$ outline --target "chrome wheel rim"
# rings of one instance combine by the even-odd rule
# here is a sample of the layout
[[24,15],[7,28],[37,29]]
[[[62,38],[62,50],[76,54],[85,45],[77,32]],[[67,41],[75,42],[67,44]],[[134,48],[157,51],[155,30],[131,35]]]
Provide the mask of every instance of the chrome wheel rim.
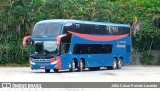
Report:
[[82,71],[83,67],[83,64],[81,59],[80,64],[80,68]]
[[121,59],[118,63],[120,69],[122,66],[122,61]]
[[113,67],[116,68],[116,60],[114,59],[113,63]]
[[75,69],[75,62],[73,60],[73,69]]

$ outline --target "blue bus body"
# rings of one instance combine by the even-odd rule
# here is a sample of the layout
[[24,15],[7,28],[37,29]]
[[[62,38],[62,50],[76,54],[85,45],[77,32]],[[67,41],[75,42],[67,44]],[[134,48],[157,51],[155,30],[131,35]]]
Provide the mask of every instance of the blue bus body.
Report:
[[[54,36],[48,36],[50,37],[45,36],[33,35],[30,38],[31,43],[29,44],[35,46],[31,47],[30,61],[30,65],[31,69],[45,69],[46,72],[50,72],[50,68],[57,72],[58,70],[69,69],[73,72],[74,70],[78,69],[81,71],[87,68],[91,69],[96,68],[105,67],[113,69],[119,68],[120,69],[122,65],[130,64],[131,62],[131,41],[130,26],[127,24],[104,23],[100,22],[93,22],[87,21],[71,20],[58,19],[54,20],[46,20],[36,23],[36,25],[39,24],[62,24],[60,25],[54,25],[57,26],[62,26],[58,28],[57,29],[61,30]],[[100,26],[101,30],[103,26],[108,26],[110,31],[112,27],[109,27],[113,26],[117,33],[119,27],[124,27],[129,29],[127,33],[125,34],[96,34],[86,34],[71,30],[67,30],[67,34],[64,33],[64,28],[66,23],[77,24],[83,24],[83,26],[90,24],[91,24],[97,27],[94,27],[100,31],[99,26]],[[88,29],[83,27],[83,31],[88,31],[86,30]],[[36,50],[41,50],[42,53],[37,52]],[[53,52],[57,52],[55,54],[49,55]],[[40,48],[40,46],[44,47],[45,48]],[[52,48],[52,45],[54,45],[54,48]],[[47,52],[42,52],[46,50],[47,50]],[[78,25],[78,27],[81,26],[82,25]],[[32,53],[33,50],[35,50],[34,52]],[[48,51],[50,54],[47,54]],[[37,49],[35,48],[37,45]],[[64,51],[63,53],[63,49],[64,47]],[[77,27],[77,25],[74,26]]]

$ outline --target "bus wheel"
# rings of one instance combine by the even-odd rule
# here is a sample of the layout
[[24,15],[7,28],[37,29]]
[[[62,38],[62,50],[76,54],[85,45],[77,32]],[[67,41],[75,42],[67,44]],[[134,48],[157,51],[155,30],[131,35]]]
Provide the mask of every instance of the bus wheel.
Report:
[[117,59],[115,57],[113,60],[112,66],[107,67],[107,69],[111,70],[115,70],[117,67]]
[[93,71],[93,67],[91,67],[87,68],[91,71]]
[[60,71],[58,69],[54,69],[54,72],[57,73]]
[[88,68],[91,72],[92,71],[100,70],[100,67],[92,67]]
[[123,58],[119,58],[121,59],[119,60],[117,65],[117,69],[121,69],[123,65]]
[[71,66],[70,71],[72,72],[76,71],[74,70],[75,68],[75,63],[74,58],[71,63]]
[[45,69],[45,73],[50,73],[50,69]]
[[78,68],[79,69],[77,70],[81,72],[84,68],[84,64],[82,59],[81,58],[80,63]]

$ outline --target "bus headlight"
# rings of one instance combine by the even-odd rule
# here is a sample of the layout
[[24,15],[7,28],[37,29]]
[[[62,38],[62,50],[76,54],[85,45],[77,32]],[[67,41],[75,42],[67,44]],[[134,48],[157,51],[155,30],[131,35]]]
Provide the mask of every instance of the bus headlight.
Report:
[[29,58],[30,64],[35,65],[35,62],[32,62],[32,58],[31,57]]

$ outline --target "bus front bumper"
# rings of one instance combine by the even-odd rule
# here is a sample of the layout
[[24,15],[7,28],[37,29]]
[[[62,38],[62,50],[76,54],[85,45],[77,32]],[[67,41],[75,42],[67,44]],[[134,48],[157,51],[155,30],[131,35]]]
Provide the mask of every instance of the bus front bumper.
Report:
[[32,70],[37,69],[56,69],[56,64],[52,64],[49,63],[45,64],[30,64],[30,66]]

